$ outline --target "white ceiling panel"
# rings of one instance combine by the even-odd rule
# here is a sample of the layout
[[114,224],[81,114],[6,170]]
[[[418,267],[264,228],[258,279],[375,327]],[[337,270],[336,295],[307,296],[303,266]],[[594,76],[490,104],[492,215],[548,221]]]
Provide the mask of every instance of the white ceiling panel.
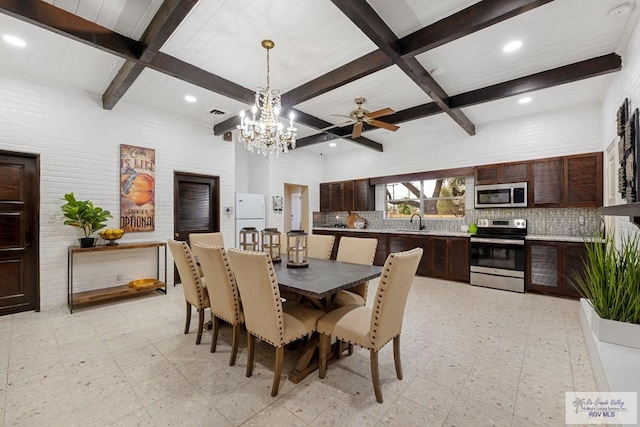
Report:
[[382,16],[387,24],[394,32],[399,39],[418,30],[423,28],[479,2],[481,0],[442,0],[438,1],[418,0],[368,0],[368,3],[371,5],[378,15]]
[[162,49],[166,53],[193,64],[252,90],[266,84],[266,51],[260,44],[263,39],[272,39],[276,44],[270,54],[272,87],[287,91],[340,66],[375,49],[375,45],[330,2],[313,0],[269,0],[235,1],[228,0],[221,7],[219,2],[200,2]]
[[[609,11],[619,4],[619,0],[557,0],[528,12],[422,54],[416,57],[427,70],[441,68],[444,72],[435,78],[450,96],[520,77],[614,52],[618,46],[627,25],[635,25],[637,17],[634,13],[613,17],[609,16]],[[503,45],[512,40],[522,40],[522,46],[518,51],[507,53],[502,52]]]

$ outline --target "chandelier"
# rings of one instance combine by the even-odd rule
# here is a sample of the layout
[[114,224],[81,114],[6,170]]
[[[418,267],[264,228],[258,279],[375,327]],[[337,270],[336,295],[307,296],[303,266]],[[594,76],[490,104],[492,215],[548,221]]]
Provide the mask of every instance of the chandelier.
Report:
[[258,88],[255,95],[255,104],[251,107],[252,118],[246,117],[244,111],[240,111],[241,124],[237,126],[239,130],[239,138],[250,152],[258,151],[269,158],[274,155],[279,156],[280,152],[288,152],[289,148],[295,148],[296,142],[295,138],[297,129],[293,127],[293,113],[290,114],[289,125],[286,129],[280,121],[281,99],[280,91],[276,89],[270,90],[270,71],[269,52],[274,46],[274,42],[270,40],[263,40],[261,44],[267,51],[267,83],[266,88]]

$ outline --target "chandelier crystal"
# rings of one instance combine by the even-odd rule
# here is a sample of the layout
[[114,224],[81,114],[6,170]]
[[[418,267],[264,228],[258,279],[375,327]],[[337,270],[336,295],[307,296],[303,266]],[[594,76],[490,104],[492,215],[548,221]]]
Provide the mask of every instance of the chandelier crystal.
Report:
[[269,52],[274,46],[274,42],[270,40],[263,40],[261,44],[267,51],[267,83],[266,88],[258,88],[255,95],[255,104],[251,107],[252,117],[247,117],[244,111],[240,111],[241,124],[237,126],[239,133],[239,138],[250,152],[257,151],[267,156],[267,160],[274,155],[278,157],[281,152],[288,152],[289,148],[293,149],[296,145],[296,130],[293,126],[293,113],[290,114],[289,125],[286,129],[280,121],[281,97],[279,90],[270,88],[270,71]]

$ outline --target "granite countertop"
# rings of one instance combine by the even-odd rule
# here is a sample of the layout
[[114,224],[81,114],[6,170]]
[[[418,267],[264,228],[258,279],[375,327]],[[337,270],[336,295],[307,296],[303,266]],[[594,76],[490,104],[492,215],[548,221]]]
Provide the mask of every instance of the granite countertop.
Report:
[[[419,230],[401,229],[397,230],[381,229],[353,229],[345,228],[323,227],[313,227],[313,230],[318,230],[340,232],[384,233],[391,234],[409,234],[430,236],[471,237],[473,234],[467,232],[435,230]],[[526,240],[539,241],[577,242],[594,241],[593,237],[584,238],[580,236],[550,235],[533,235],[531,234],[526,236]]]

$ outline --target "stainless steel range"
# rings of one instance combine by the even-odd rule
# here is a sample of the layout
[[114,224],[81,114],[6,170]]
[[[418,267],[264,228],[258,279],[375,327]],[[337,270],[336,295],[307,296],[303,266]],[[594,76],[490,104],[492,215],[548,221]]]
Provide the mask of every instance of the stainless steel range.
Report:
[[474,285],[524,293],[525,289],[525,237],[527,233],[527,223],[526,219],[496,220],[480,219],[478,223],[478,232],[470,238],[470,283]]

